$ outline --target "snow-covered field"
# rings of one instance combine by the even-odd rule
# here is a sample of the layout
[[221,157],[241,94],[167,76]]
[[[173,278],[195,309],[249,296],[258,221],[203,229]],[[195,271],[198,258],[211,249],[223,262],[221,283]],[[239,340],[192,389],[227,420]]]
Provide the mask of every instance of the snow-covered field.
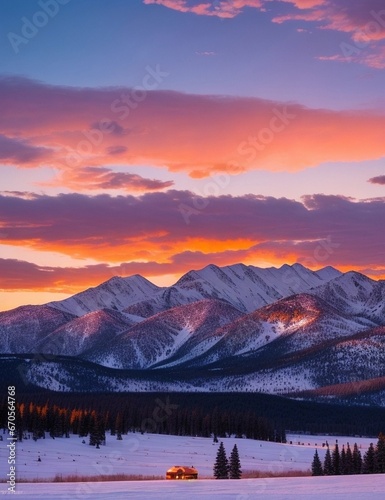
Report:
[[[118,441],[115,436],[107,435],[106,444],[97,449],[88,445],[88,438],[80,438],[74,435],[69,438],[41,439],[35,442],[31,439],[18,443],[16,448],[17,466],[17,477],[25,479],[52,479],[58,474],[66,476],[71,474],[93,476],[104,474],[131,474],[149,476],[164,476],[167,469],[174,465],[192,465],[198,469],[200,477],[211,478],[218,446],[211,438],[189,437],[149,434],[131,433],[123,436],[123,441]],[[376,444],[376,439],[328,436],[288,435],[287,440],[293,445],[247,439],[233,438],[221,439],[229,456],[233,445],[237,444],[243,470],[273,471],[308,470],[314,455],[315,446],[319,451],[322,460],[326,450],[321,444],[327,442],[332,448],[337,438],[339,445],[357,442],[363,454],[372,440]],[[2,478],[8,467],[4,445],[0,452],[0,474]]]
[[[73,435],[68,439],[25,440],[17,444],[17,479],[51,479],[58,475],[66,476],[71,474],[91,476],[121,474],[129,474],[164,477],[167,468],[174,465],[192,465],[199,470],[199,481],[176,482],[164,481],[136,481],[101,483],[91,481],[87,483],[18,483],[19,498],[73,499],[78,498],[124,498],[135,499],[162,498],[195,499],[216,498],[246,500],[268,495],[269,499],[298,498],[308,498],[317,499],[329,494],[331,498],[343,498],[349,490],[349,497],[354,499],[385,498],[385,475],[332,478],[296,478],[246,479],[239,481],[218,481],[202,478],[211,478],[218,445],[212,439],[135,433],[124,435],[122,442],[107,434],[107,443],[98,450],[88,445],[88,438],[83,445],[82,438]],[[363,454],[371,441],[375,443],[377,439],[327,436],[287,435],[289,444],[283,444],[245,439],[229,438],[222,439],[229,455],[233,446],[237,444],[243,471],[259,470],[277,472],[295,470],[309,470],[316,447],[322,460],[326,449],[321,445],[327,441],[332,448],[337,438],[339,445],[357,442]],[[3,479],[9,470],[4,440],[0,452],[0,475]],[[0,494],[5,493],[7,484],[1,483]]]
[[29,500],[84,500],[88,499],[111,500],[119,499],[140,500],[210,500],[214,499],[223,500],[248,500],[268,498],[270,500],[292,500],[296,499],[323,500],[327,498],[335,500],[343,499],[356,500],[379,500],[385,497],[385,475],[367,476],[341,476],[319,477],[252,479],[239,480],[157,481],[138,481],[95,483],[37,483],[20,485],[18,498],[25,498]]

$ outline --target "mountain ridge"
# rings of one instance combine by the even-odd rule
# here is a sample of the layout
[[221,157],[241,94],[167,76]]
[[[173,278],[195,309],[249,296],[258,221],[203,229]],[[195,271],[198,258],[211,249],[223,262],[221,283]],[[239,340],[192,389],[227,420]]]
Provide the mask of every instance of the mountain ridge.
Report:
[[[29,383],[59,390],[91,390],[96,381],[108,390],[254,391],[282,395],[315,398],[340,397],[344,390],[322,391],[322,387],[348,387],[355,382],[367,392],[376,385],[363,382],[385,376],[385,368],[381,354],[385,340],[385,280],[375,281],[355,271],[343,273],[329,266],[314,272],[299,264],[263,269],[242,264],[221,267],[210,265],[202,269],[189,271],[169,287],[158,287],[139,275],[124,278],[116,277],[64,300],[39,306],[23,306],[0,314],[0,354],[9,355],[28,354],[43,357],[39,362],[26,363],[25,372]],[[64,362],[66,358],[76,360],[77,370],[88,374],[88,381],[71,371],[73,364]],[[385,394],[379,393],[373,400],[385,406]]]

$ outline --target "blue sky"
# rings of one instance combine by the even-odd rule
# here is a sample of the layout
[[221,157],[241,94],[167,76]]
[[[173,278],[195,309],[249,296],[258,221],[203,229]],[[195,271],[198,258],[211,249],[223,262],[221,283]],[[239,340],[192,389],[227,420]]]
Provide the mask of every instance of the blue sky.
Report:
[[[385,240],[379,228],[385,218],[384,190],[385,180],[385,7],[382,0],[111,0],[5,0],[0,3],[0,178],[0,295],[3,309],[27,302],[37,303],[66,296],[117,274],[140,273],[160,284],[170,284],[185,271],[212,263],[225,265],[240,261],[263,266],[308,261],[319,243],[332,237],[339,249],[313,266],[333,265],[343,270],[356,269],[374,277],[385,276],[382,257]],[[101,132],[102,122],[110,125]]]

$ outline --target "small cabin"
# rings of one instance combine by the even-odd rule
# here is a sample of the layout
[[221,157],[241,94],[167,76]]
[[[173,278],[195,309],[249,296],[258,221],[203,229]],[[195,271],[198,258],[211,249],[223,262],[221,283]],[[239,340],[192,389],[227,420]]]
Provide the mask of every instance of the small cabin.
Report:
[[192,466],[190,467],[177,465],[167,470],[166,475],[166,479],[179,480],[183,480],[198,479],[198,471]]

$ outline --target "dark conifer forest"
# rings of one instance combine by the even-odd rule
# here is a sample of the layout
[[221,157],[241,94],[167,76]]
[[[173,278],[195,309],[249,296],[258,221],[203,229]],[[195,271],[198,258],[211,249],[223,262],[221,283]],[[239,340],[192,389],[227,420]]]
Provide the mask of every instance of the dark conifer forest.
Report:
[[[101,444],[107,431],[118,439],[127,432],[147,432],[163,434],[198,436],[206,437],[213,436],[224,437],[232,435],[254,439],[270,440],[282,442],[286,440],[286,431],[296,431],[312,433],[369,436],[377,436],[384,431],[385,409],[360,407],[349,407],[290,400],[278,397],[259,394],[167,393],[72,394],[49,392],[17,394],[17,413],[19,439],[23,439],[23,433],[29,433],[36,439],[49,435],[54,438],[67,436],[72,433],[82,436],[91,436],[91,444]],[[6,403],[5,399],[0,402],[0,426],[4,428],[6,420]]]

